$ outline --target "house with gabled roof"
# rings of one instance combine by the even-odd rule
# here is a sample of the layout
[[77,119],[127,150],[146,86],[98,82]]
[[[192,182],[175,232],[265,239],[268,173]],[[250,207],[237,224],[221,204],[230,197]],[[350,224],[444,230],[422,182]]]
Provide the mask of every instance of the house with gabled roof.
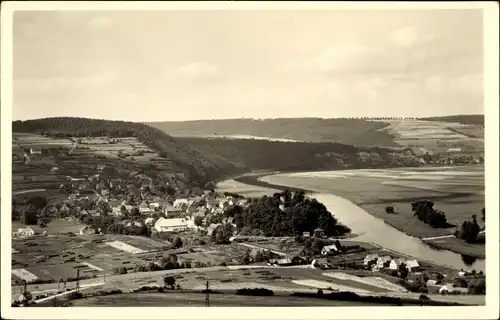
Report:
[[376,266],[379,270],[380,269],[384,268],[386,264],[389,264],[392,259],[391,256],[382,256],[377,259]]
[[406,261],[405,259],[399,258],[398,259],[394,259],[390,262],[389,267],[389,269],[394,270],[398,270],[398,269],[400,265],[405,263]]

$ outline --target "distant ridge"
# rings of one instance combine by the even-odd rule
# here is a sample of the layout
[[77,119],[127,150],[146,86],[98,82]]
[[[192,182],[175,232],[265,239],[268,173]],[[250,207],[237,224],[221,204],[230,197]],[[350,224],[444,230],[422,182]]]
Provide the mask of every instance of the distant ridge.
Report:
[[180,137],[195,137],[221,135],[242,135],[319,143],[332,142],[358,146],[374,146],[397,147],[393,136],[381,130],[390,124],[382,121],[367,121],[370,119],[354,119],[340,118],[332,119],[310,118],[279,118],[277,119],[264,119],[260,120],[252,119],[201,120],[178,122],[152,122],[148,124],[165,132],[170,135]]
[[449,116],[431,117],[419,118],[419,120],[432,121],[453,122],[469,125],[484,125],[484,122],[485,118],[484,114],[477,114],[475,115],[455,115]]

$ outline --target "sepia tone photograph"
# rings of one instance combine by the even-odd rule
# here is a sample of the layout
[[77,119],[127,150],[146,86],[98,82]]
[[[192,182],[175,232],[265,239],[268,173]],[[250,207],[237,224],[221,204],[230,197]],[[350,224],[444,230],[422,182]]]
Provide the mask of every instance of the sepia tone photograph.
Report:
[[[491,59],[486,53],[486,4],[460,8],[417,8],[351,7],[268,9],[226,2],[222,7],[190,3],[162,10],[144,6],[142,10],[97,5],[70,9],[69,4],[42,9],[41,2],[9,10],[9,41],[2,22],[2,73],[9,67],[2,84],[2,260],[7,259],[8,275],[2,261],[2,289],[7,286],[9,314],[26,311],[35,316],[52,307],[178,307],[355,307],[341,309],[370,311],[359,307],[481,307],[498,312],[498,203],[490,203],[498,192],[498,171],[489,171],[498,169],[498,121],[491,137],[487,135],[490,116],[498,118],[498,89],[495,106],[486,96]],[[496,252],[486,250],[486,221],[491,246]],[[65,309],[68,318],[86,315],[84,311],[75,313]],[[491,80],[498,85],[498,63]],[[486,251],[495,264],[486,265]],[[488,175],[495,189],[486,188]],[[3,42],[10,41],[9,54]],[[485,217],[486,206],[493,217]]]

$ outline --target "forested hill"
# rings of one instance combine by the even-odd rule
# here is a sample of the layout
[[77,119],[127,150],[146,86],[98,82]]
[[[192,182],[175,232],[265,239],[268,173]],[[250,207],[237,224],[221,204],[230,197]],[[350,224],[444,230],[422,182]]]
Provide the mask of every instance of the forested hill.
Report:
[[168,157],[177,170],[186,173],[192,179],[198,180],[202,182],[215,179],[223,172],[227,174],[241,170],[241,168],[237,168],[234,163],[217,155],[209,154],[194,149],[181,142],[162,131],[142,123],[82,118],[63,117],[21,121],[13,121],[12,126],[13,132],[36,132],[45,134],[54,137],[83,137],[87,136],[96,137],[100,136],[117,137],[135,137],[140,141],[163,157]]
[[485,116],[483,115],[455,115],[453,116],[429,117],[425,118],[420,118],[419,120],[433,121],[450,122],[454,122],[467,125],[483,125],[484,127]]
[[134,137],[164,158],[168,158],[174,165],[174,169],[187,174],[191,182],[195,181],[202,183],[212,180],[218,180],[222,177],[255,170],[305,171],[356,168],[415,166],[420,164],[419,160],[408,150],[391,150],[383,148],[369,147],[356,147],[351,145],[335,143],[286,142],[249,139],[221,139],[177,137],[173,138],[162,131],[142,123],[90,119],[82,118],[47,118],[42,119],[23,121],[15,121],[12,125],[13,132],[36,132],[54,137],[89,137],[106,136],[111,137]]
[[310,118],[281,118],[277,119],[266,119],[262,120],[246,119],[202,120],[178,122],[153,122],[148,124],[175,137],[180,136],[205,136],[244,135],[310,142],[334,142],[358,146],[372,146],[395,147],[399,146],[394,141],[394,137],[381,129],[387,127],[389,123],[367,119],[348,119],[344,118],[332,119]]

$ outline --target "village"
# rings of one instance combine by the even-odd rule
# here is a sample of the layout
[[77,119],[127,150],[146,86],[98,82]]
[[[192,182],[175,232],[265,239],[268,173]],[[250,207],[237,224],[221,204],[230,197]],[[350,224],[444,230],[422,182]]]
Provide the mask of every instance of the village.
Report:
[[[106,166],[97,166],[98,172],[86,178],[66,176],[68,182],[59,184],[67,193],[66,198],[45,204],[41,210],[34,210],[33,206],[42,198],[34,196],[21,210],[20,219],[24,226],[13,230],[13,286],[32,285],[35,291],[45,284],[68,282],[89,279],[163,270],[218,267],[291,268],[309,269],[313,272],[329,270],[342,271],[321,275],[329,281],[295,279],[297,283],[309,288],[326,289],[335,287],[335,281],[360,284],[384,282],[383,287],[400,292],[415,292],[423,294],[471,294],[468,283],[485,276],[480,273],[453,270],[421,261],[393,252],[389,252],[373,244],[346,239],[328,238],[320,227],[295,237],[269,237],[253,232],[245,233],[238,229],[233,216],[227,213],[238,207],[244,210],[253,201],[235,194],[220,194],[211,189],[193,188],[161,190],[168,196],[160,196],[155,193],[157,188],[150,177],[138,174],[127,179],[106,175]],[[135,282],[119,289],[139,290],[141,284]],[[15,301],[24,301],[25,292],[20,289]]]

